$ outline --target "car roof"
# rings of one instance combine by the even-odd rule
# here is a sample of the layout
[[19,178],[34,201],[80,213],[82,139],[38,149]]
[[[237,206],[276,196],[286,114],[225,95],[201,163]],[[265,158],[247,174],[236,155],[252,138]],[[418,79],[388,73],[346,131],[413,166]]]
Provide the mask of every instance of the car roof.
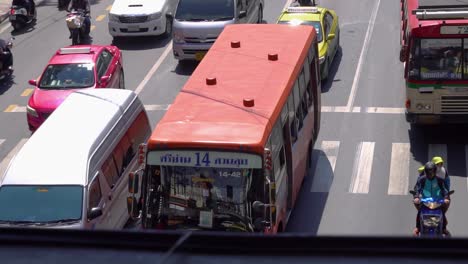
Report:
[[[315,7],[318,9],[318,13],[304,12],[288,12],[287,9],[283,10],[278,21],[288,21],[293,19],[297,19],[307,21],[318,21],[322,20],[320,19],[323,14],[327,9],[320,7]],[[302,9],[306,9],[309,7],[293,7],[298,10]]]
[[78,46],[69,46],[62,49],[78,49],[82,50],[89,49],[89,53],[84,52],[78,53],[64,54],[60,54],[61,49],[57,50],[50,60],[48,64],[58,64],[81,63],[93,63],[97,60],[98,56],[103,49],[108,46],[96,45],[80,45]]
[[130,90],[105,88],[107,89],[98,89],[84,90],[73,93],[60,105],[29,139],[11,161],[4,175],[2,185],[86,185],[89,178],[95,175],[88,175],[88,164],[91,156],[125,112],[137,99],[137,95]]

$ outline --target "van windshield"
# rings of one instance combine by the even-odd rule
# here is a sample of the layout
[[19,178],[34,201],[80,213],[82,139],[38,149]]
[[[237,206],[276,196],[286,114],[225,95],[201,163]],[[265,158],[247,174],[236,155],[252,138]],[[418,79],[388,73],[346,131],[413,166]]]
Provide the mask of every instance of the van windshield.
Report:
[[83,186],[35,186],[13,185],[5,185],[0,188],[0,223],[42,223],[63,221],[63,222],[80,220],[82,215]]
[[176,14],[174,18],[180,21],[213,21],[230,20],[234,19],[235,8],[234,7],[234,0],[180,0],[177,9]]

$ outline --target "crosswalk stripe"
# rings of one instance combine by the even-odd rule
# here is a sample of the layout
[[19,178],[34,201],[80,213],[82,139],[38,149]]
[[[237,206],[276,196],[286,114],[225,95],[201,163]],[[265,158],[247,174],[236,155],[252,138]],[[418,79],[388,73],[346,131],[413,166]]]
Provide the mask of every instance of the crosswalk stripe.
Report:
[[410,149],[410,143],[392,143],[391,162],[390,167],[390,171],[388,191],[388,195],[407,195],[409,188],[409,173]]
[[5,139],[0,139],[0,144],[1,146],[4,141],[5,143]]
[[22,138],[17,144],[7,155],[2,161],[0,164],[0,183],[3,181],[4,173],[6,170],[11,160],[19,151],[26,142],[27,142],[28,138]]
[[321,144],[321,148],[323,152],[319,155],[315,168],[312,186],[310,192],[329,192],[333,181],[335,167],[339,149],[340,141],[323,141]]
[[441,156],[444,161],[444,167],[448,170],[447,148],[447,145],[445,144],[430,144],[428,150],[428,161],[431,161],[434,156]]
[[359,145],[356,153],[357,153],[354,163],[351,183],[350,185],[349,192],[354,193],[368,193],[369,189],[372,167],[374,152],[375,142],[361,142]]

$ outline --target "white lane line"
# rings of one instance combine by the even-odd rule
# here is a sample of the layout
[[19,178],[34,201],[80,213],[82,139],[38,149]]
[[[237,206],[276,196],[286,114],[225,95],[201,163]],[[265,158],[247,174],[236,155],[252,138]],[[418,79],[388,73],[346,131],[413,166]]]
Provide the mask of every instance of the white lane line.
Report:
[[355,158],[353,167],[352,178],[349,190],[350,193],[369,193],[369,188],[372,168],[374,152],[375,142],[361,142],[358,147]]
[[[9,28],[10,28],[10,23],[8,22],[6,25],[1,28],[0,29],[0,34],[1,34]],[[4,21],[8,21],[7,19]]]
[[13,158],[19,151],[26,142],[27,142],[28,138],[22,138],[17,144],[7,155],[2,161],[0,164],[0,184],[3,180],[4,174],[10,162]]
[[319,155],[315,169],[313,177],[313,181],[311,189],[311,192],[329,192],[333,181],[334,173],[335,168],[339,149],[340,141],[322,141],[321,148],[323,152]]
[[404,114],[405,112],[405,108],[401,108],[383,107],[367,107],[366,109],[366,113],[371,113],[390,114]]
[[140,83],[134,92],[137,94],[141,93],[141,92],[145,86],[157,70],[160,66],[171,50],[172,48],[172,41],[171,41],[169,42],[168,42],[167,46],[162,55],[161,55],[153,66]]
[[144,105],[146,111],[165,111],[169,109],[170,105],[171,104],[167,104],[165,105]]
[[429,145],[428,154],[428,161],[431,161],[434,156],[441,156],[444,161],[444,167],[448,170],[447,150],[447,145],[445,144],[431,144]]
[[404,195],[408,194],[409,189],[409,174],[410,150],[410,143],[392,143],[392,147],[391,160],[389,181],[388,192],[389,195]]
[[347,112],[347,108],[342,106],[322,106],[321,109],[322,112],[334,112],[343,113]]
[[359,82],[361,71],[361,66],[362,68],[364,58],[368,51],[368,48],[376,19],[380,4],[380,0],[377,0],[374,6],[369,23],[360,55],[357,67],[350,94],[347,105],[348,111],[351,111],[355,98],[357,91],[357,86]]
[[4,144],[2,143],[5,142],[5,139],[0,139],[0,145]]

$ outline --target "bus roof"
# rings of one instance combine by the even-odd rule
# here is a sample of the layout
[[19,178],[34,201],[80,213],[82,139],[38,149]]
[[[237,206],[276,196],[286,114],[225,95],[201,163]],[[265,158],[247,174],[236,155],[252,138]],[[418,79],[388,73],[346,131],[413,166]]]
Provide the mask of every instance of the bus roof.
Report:
[[77,185],[87,185],[88,177],[87,173],[89,157],[101,143],[124,112],[137,98],[136,94],[129,90],[113,89],[105,89],[92,89],[74,92],[58,107],[29,139],[11,161],[0,185],[16,184],[27,185],[62,185],[66,184]]
[[[226,26],[214,44],[189,79],[151,135],[147,149],[154,149],[164,144],[164,148],[206,148],[256,151],[262,153],[273,124],[278,117],[312,44],[316,42],[315,28],[308,26],[296,26],[272,24],[240,24]],[[254,99],[254,107],[244,107],[244,99]],[[277,54],[277,60],[269,60],[269,54]],[[230,47],[237,42],[241,43],[239,48]],[[212,85],[206,84],[214,79],[208,78],[215,78],[216,84]]]
[[413,11],[419,9],[424,9],[428,10],[450,8],[468,8],[468,1],[464,1],[467,3],[460,3],[460,0],[406,0],[407,8],[408,8],[407,12],[409,19],[409,25],[412,30],[420,27],[437,26],[443,24],[467,24],[468,20],[462,19],[451,20],[449,19],[446,20],[442,19],[426,20],[418,19],[414,13],[413,15]]

